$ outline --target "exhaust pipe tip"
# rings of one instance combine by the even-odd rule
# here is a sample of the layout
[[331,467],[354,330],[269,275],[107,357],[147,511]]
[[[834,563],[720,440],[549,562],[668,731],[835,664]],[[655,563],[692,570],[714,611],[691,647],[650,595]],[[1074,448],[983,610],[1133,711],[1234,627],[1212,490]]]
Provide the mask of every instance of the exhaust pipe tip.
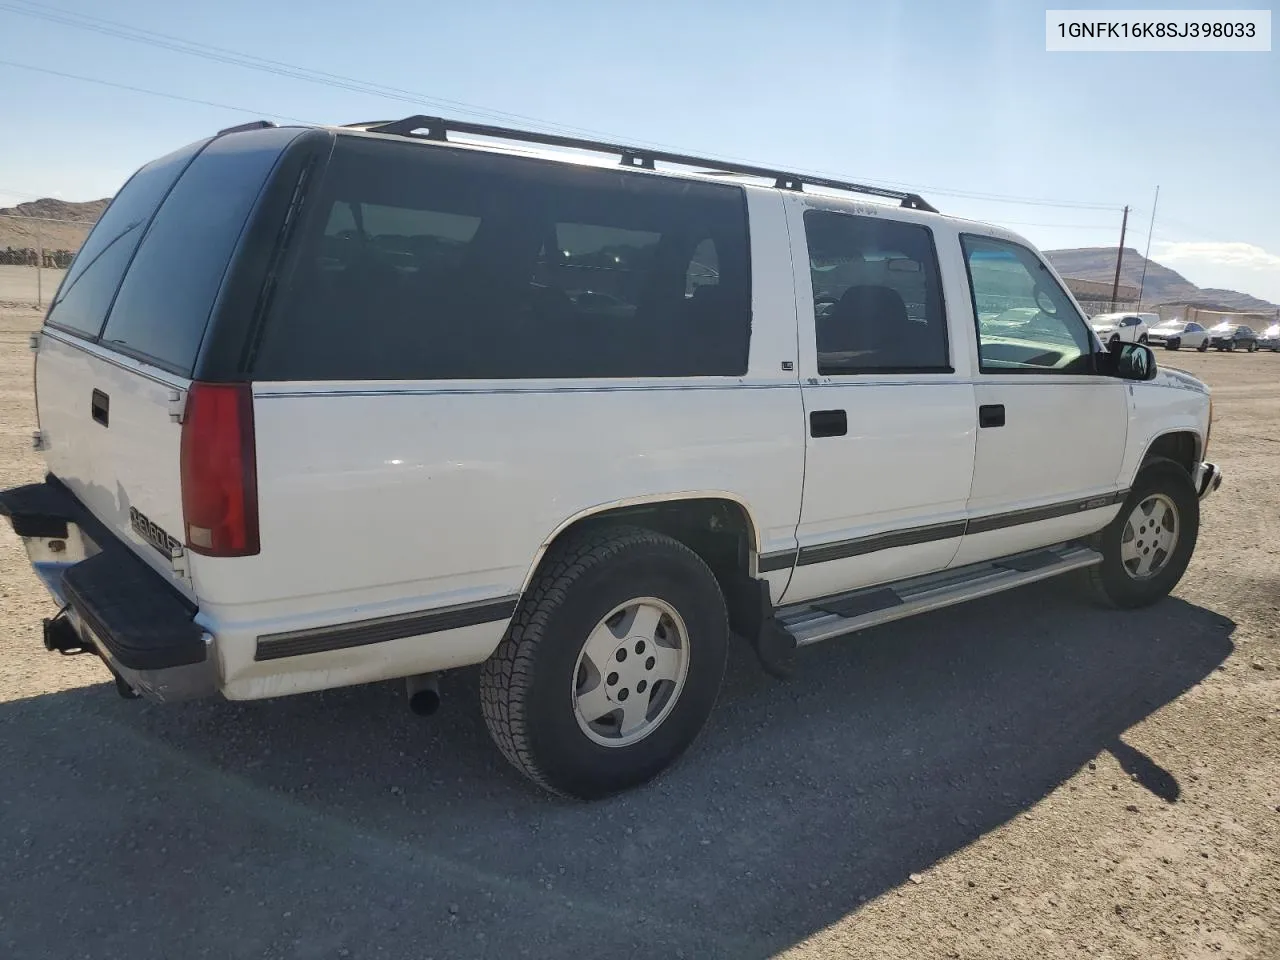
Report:
[[441,700],[439,688],[439,679],[438,674],[423,674],[406,678],[407,693],[409,708],[415,715],[427,717],[436,713],[439,708]]

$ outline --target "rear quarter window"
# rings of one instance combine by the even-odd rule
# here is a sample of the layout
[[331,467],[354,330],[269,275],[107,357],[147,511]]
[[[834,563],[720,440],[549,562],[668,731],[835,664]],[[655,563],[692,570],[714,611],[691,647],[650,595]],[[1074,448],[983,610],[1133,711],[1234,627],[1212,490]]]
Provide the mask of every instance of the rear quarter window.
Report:
[[447,148],[341,136],[292,251],[291,262],[259,338],[251,369],[256,380],[404,380],[736,376],[746,372],[750,333],[750,272],[745,196],[739,187]]
[[298,131],[274,130],[261,133],[230,135],[213,141],[189,166],[163,202],[137,252],[114,303],[102,337],[102,344],[185,376],[190,375],[220,287],[240,235],[270,173],[288,142]]
[[176,180],[207,141],[200,141],[155,160],[138,170],[122,187],[92,230],[68,270],[53,300],[46,319],[50,325],[93,338],[98,336],[125,273],[156,211]]

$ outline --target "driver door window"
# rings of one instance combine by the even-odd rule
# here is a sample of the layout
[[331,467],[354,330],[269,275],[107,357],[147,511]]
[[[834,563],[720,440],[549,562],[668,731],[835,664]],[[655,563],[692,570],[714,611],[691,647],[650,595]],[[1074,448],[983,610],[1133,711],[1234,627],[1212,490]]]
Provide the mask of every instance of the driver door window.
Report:
[[1061,374],[1094,372],[1092,336],[1078,311],[1042,262],[1030,250],[1008,241],[972,235],[961,236],[977,323],[980,364],[982,373],[1040,373]]

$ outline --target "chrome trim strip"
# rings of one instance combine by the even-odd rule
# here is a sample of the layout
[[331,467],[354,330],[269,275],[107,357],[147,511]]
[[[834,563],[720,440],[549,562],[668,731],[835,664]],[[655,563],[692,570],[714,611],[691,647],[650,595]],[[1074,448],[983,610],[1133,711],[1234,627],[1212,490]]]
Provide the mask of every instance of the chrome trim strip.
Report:
[[[1086,498],[1079,498],[1048,505],[973,518],[889,531],[863,537],[801,547],[796,562],[798,566],[835,561],[898,547],[915,545],[988,532],[1027,523],[1032,523],[1110,506],[1123,501],[1128,495],[1128,489]],[[758,572],[785,569],[796,555],[796,551],[782,551],[760,556],[758,560]]]
[[263,661],[350,648],[508,619],[514,614],[519,597],[514,595],[496,599],[456,605],[432,610],[315,628],[264,635],[257,638],[254,661]]

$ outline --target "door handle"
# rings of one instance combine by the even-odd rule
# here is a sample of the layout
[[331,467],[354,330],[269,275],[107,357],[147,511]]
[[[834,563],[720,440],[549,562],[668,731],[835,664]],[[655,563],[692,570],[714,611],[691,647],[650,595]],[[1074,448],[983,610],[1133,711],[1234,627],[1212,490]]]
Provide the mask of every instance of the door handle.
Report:
[[109,396],[99,389],[93,389],[91,399],[91,413],[93,420],[104,426],[108,426],[109,422]]
[[1004,404],[979,405],[979,426],[983,428],[1004,426],[1006,421]]
[[810,433],[812,437],[826,437],[843,436],[847,434],[847,418],[846,411],[842,409],[832,410],[810,411]]

